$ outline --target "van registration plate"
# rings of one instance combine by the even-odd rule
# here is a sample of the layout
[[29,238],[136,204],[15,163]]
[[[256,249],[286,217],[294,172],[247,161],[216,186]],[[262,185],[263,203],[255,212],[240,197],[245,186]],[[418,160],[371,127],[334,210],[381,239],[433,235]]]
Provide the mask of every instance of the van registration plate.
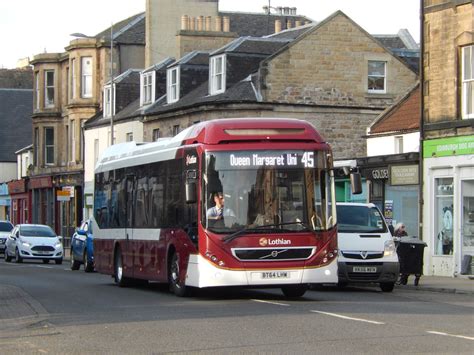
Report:
[[289,273],[287,272],[262,272],[261,277],[262,275],[262,279],[285,279],[289,278]]
[[354,266],[353,268],[353,272],[364,273],[375,273],[377,272],[377,268],[373,266]]

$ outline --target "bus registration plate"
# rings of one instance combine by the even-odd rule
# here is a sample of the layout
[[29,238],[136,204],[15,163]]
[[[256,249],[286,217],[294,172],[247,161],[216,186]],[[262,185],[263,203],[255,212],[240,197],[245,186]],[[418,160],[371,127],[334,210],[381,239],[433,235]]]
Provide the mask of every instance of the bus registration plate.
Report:
[[289,278],[289,274],[288,272],[280,271],[278,272],[262,272],[262,279],[285,279]]
[[376,273],[377,269],[376,267],[362,266],[354,266],[353,268],[353,272],[366,273]]

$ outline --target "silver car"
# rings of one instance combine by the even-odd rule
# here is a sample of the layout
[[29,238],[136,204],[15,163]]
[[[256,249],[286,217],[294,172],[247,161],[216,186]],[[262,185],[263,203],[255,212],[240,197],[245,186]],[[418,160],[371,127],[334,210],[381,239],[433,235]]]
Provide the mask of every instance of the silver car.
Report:
[[63,260],[63,246],[61,240],[49,226],[34,224],[21,224],[14,227],[14,228],[7,239],[5,251],[4,255],[5,261],[10,262],[14,257],[17,263],[21,263],[25,259],[38,259],[43,261],[43,263],[47,263],[51,260],[55,260],[56,264],[61,264]]
[[7,239],[11,232],[14,227],[9,221],[6,221],[0,220],[0,253],[3,253],[5,249],[5,244]]

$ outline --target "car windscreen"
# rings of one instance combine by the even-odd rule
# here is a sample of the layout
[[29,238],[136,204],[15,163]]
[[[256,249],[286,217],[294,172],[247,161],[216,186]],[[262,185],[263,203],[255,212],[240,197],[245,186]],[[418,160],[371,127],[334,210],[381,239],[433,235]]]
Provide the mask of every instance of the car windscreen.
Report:
[[13,225],[11,223],[7,222],[0,222],[0,232],[9,232],[13,229]]
[[351,205],[337,205],[338,232],[351,233],[383,233],[387,231],[387,228],[382,215],[378,209],[374,207]]
[[20,235],[24,237],[52,237],[50,238],[56,237],[56,235],[52,229],[50,227],[46,226],[21,226],[20,229]]

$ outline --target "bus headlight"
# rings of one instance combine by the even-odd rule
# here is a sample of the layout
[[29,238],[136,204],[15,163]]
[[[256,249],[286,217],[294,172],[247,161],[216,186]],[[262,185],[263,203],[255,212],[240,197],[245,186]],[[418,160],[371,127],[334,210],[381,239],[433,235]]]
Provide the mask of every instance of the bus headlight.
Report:
[[394,254],[396,250],[395,244],[393,240],[389,240],[385,242],[384,247],[384,256],[390,256]]

